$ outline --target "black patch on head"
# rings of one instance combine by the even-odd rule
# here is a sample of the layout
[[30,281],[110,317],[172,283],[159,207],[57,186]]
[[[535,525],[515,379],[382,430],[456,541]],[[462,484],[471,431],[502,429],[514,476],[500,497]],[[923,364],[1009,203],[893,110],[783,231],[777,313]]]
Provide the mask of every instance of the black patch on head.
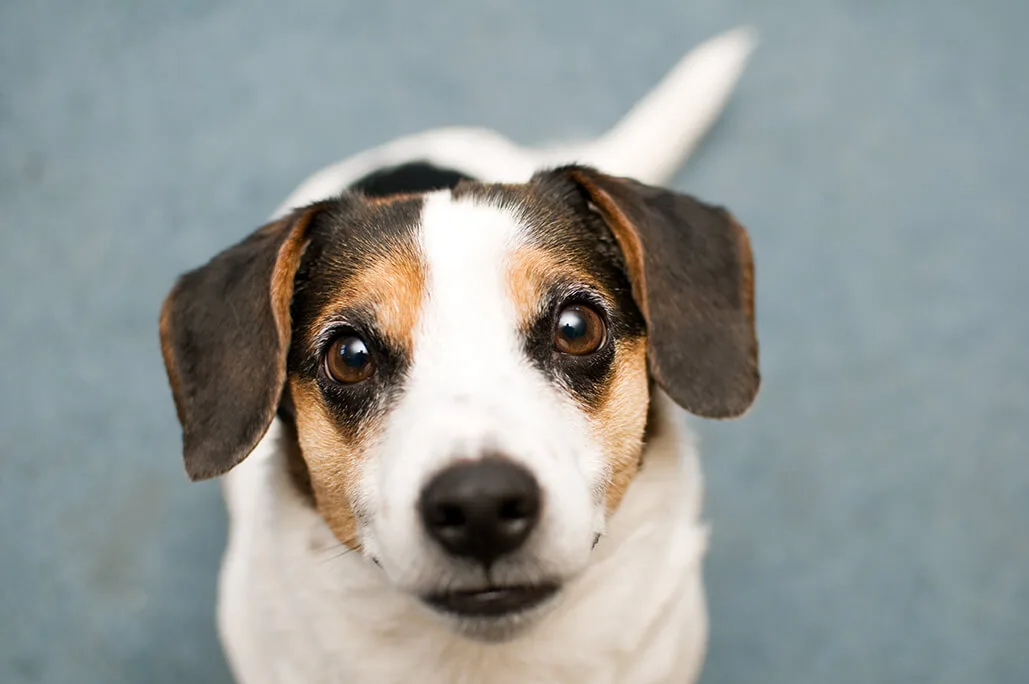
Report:
[[474,180],[469,176],[458,171],[439,167],[427,162],[413,162],[378,170],[361,178],[351,185],[350,189],[361,193],[368,197],[385,197],[391,195],[421,193],[453,188],[463,180]]
[[[589,274],[600,287],[601,293],[571,279],[554,284],[542,303],[538,317],[523,331],[524,349],[529,359],[554,382],[591,408],[599,407],[604,400],[613,369],[617,342],[642,337],[646,330],[644,319],[634,300],[622,252],[602,218],[590,209],[586,197],[575,183],[556,179],[517,186],[499,185],[461,186],[462,193],[494,206],[514,209],[529,228],[528,235],[532,244],[556,255],[579,271]],[[608,339],[595,353],[579,356],[559,353],[554,347],[553,341],[558,314],[570,304],[585,304],[600,314],[607,328]]]
[[[373,260],[387,251],[414,245],[414,235],[422,205],[422,199],[406,199],[376,206],[345,195],[320,213],[309,228],[311,240],[295,279],[292,307],[293,338],[287,363],[288,373],[316,383],[341,430],[355,436],[369,418],[386,410],[396,400],[403,377],[411,361],[395,341],[386,338],[377,328],[373,312],[361,307],[332,311],[341,289]],[[335,339],[352,335],[359,336],[367,345],[377,368],[370,378],[354,384],[340,384],[330,378],[324,368],[324,354]],[[328,311],[333,321],[326,330],[316,330],[316,323]]]

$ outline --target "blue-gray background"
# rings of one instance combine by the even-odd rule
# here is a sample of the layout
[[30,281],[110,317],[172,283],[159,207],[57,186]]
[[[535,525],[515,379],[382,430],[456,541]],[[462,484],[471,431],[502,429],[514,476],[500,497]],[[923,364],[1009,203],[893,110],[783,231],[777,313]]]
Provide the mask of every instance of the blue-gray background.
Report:
[[758,26],[764,40],[724,118],[675,185],[731,207],[751,231],[757,257],[764,388],[756,408],[741,422],[701,425],[714,542],[707,567],[713,632],[704,683],[1029,682],[1029,226],[1029,4],[1024,1],[767,0],[356,2],[34,2],[0,5],[0,380],[0,682],[225,682],[229,678],[212,627],[215,575],[226,527],[216,485],[186,483],[179,460],[178,429],[158,354],[155,314],[172,278],[253,229],[308,171],[396,135],[439,125],[482,123],[524,142],[600,132],[613,122],[693,44],[742,22]]

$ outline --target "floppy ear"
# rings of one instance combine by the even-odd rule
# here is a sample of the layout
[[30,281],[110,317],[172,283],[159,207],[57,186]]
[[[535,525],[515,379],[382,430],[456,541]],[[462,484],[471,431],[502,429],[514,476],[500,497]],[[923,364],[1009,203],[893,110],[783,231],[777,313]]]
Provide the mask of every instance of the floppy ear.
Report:
[[261,228],[236,245],[215,256],[209,263],[180,277],[165,300],[160,314],[160,337],[162,353],[182,429],[185,469],[191,479],[200,480],[222,475],[246,458],[264,435],[275,415],[286,377],[286,359],[291,337],[290,306],[293,293],[293,280],[307,241],[307,228],[318,209],[317,205],[295,212]]
[[712,418],[736,418],[750,407],[759,389],[758,346],[755,329],[753,260],[747,233],[724,208],[710,206],[686,195],[603,174],[589,168],[567,167],[551,172],[566,175],[582,189],[608,225],[624,255],[634,297],[644,316],[648,331],[648,364],[651,375],[676,403],[696,415]]

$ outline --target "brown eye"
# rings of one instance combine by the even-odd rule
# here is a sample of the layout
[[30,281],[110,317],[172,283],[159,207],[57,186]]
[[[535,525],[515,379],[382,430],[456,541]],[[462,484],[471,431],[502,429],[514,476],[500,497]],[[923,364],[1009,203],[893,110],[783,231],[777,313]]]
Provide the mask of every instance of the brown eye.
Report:
[[554,345],[557,350],[563,353],[577,355],[583,355],[595,352],[603,345],[606,337],[606,328],[599,314],[589,307],[578,304],[573,304],[563,309],[558,316],[555,332]]
[[328,375],[337,382],[345,384],[353,384],[366,379],[371,376],[375,368],[370,352],[366,344],[361,338],[354,336],[342,336],[331,344],[325,356],[325,368]]

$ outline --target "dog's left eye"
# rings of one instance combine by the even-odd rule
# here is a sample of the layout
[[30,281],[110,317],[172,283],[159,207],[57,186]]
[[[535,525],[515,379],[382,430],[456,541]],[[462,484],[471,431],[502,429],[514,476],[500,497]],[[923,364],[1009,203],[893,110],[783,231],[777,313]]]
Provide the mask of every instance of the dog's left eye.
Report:
[[554,346],[559,352],[575,355],[583,355],[595,352],[602,346],[606,338],[606,327],[600,315],[590,307],[580,304],[573,304],[562,309],[558,316],[554,336]]
[[325,371],[335,381],[344,384],[353,384],[366,379],[371,376],[376,368],[367,344],[361,338],[354,335],[347,335],[336,339],[329,347],[325,356]]

